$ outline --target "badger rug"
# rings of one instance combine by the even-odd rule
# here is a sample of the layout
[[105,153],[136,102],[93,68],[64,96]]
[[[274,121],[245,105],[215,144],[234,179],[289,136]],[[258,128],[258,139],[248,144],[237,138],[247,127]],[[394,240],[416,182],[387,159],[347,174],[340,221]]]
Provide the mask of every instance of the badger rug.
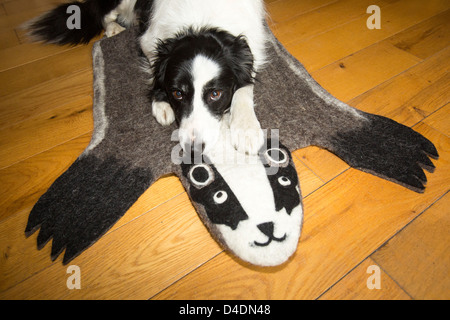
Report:
[[220,143],[208,154],[184,153],[175,139],[176,125],[163,127],[152,117],[148,76],[143,67],[141,53],[136,40],[137,32],[131,28],[116,36],[98,41],[93,49],[94,85],[94,131],[90,144],[72,165],[53,184],[35,205],[30,214],[25,233],[29,236],[39,229],[37,240],[39,250],[52,238],[51,260],[55,260],[65,249],[63,264],[68,263],[106,233],[126,212],[146,189],[160,177],[167,174],[178,175],[200,218],[216,241],[228,252],[249,263],[261,266],[272,266],[282,264],[296,251],[301,231],[303,212],[300,186],[290,151],[313,145],[329,150],[353,167],[400,184],[418,192],[423,192],[426,179],[423,169],[433,172],[434,166],[429,157],[437,159],[438,153],[433,144],[421,135],[409,128],[387,118],[362,112],[347,105],[332,96],[316,83],[301,64],[285,50],[272,34],[268,46],[269,63],[257,76],[255,87],[256,114],[266,133],[266,143],[257,156],[241,155],[232,148],[228,133],[227,121],[223,121]]

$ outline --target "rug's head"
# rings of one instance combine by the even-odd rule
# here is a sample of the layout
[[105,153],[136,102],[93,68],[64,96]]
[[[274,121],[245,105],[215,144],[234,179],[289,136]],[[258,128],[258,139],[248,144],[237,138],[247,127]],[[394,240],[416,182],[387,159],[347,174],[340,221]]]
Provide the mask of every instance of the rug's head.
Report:
[[182,172],[182,180],[201,218],[217,241],[242,260],[261,266],[274,266],[283,263],[295,252],[300,235],[303,214],[300,188],[296,170],[289,150],[273,137],[269,139],[258,155],[251,156],[238,153],[231,145],[226,137],[222,136],[214,151],[199,156],[187,155],[181,164]]

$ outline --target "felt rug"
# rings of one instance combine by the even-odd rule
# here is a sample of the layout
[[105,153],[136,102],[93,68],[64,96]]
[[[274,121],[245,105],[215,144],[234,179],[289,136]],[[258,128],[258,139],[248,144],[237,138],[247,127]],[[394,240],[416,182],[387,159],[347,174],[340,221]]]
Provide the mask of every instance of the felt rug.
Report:
[[[219,157],[202,155],[195,161],[192,156],[181,155],[176,139],[176,124],[165,127],[158,124],[151,114],[149,76],[143,67],[141,52],[136,40],[137,30],[129,29],[116,36],[98,41],[93,47],[94,91],[94,131],[90,144],[72,165],[53,184],[32,209],[25,232],[27,237],[40,229],[37,239],[39,249],[52,239],[51,259],[55,260],[65,249],[63,264],[68,263],[106,233],[126,212],[146,189],[163,175],[174,174],[179,177],[201,219],[213,237],[231,254],[256,265],[269,266],[282,264],[295,252],[300,234],[303,214],[300,187],[290,151],[313,145],[329,150],[353,167],[400,184],[418,192],[423,192],[426,179],[423,169],[433,172],[434,166],[428,157],[437,158],[438,154],[433,144],[417,132],[388,118],[362,112],[334,98],[317,83],[297,60],[288,53],[271,33],[268,45],[269,64],[257,75],[255,86],[256,113],[263,129],[267,129],[267,142],[257,157],[247,157],[238,165],[233,162],[219,163]],[[222,140],[226,156],[239,157],[226,144],[227,129],[224,125]],[[267,199],[259,204],[257,197]]]

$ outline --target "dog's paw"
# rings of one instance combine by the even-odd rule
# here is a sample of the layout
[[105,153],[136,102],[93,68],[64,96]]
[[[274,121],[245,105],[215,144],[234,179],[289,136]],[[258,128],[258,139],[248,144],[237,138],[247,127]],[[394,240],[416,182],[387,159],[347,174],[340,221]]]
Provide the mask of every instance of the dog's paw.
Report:
[[164,126],[167,126],[171,124],[175,121],[175,116],[174,112],[169,103],[163,101],[159,102],[154,101],[152,105],[152,113],[158,123]]
[[108,37],[111,37],[116,35],[120,33],[126,29],[117,23],[113,21],[108,23],[105,31],[105,35]]
[[232,120],[230,124],[231,142],[233,146],[238,152],[245,153],[251,155],[256,155],[264,143],[264,134],[260,126],[260,123],[255,119],[251,121],[245,121],[245,119],[240,120]]

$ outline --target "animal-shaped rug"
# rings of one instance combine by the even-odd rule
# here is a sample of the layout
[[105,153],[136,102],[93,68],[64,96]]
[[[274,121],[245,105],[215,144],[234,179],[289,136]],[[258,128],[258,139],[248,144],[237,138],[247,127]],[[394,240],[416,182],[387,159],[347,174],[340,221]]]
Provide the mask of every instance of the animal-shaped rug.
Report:
[[267,134],[267,142],[258,155],[250,156],[240,155],[232,148],[228,138],[229,129],[223,121],[221,141],[210,154],[183,154],[175,138],[176,124],[166,127],[159,125],[151,114],[149,76],[143,68],[141,52],[136,40],[137,31],[131,28],[114,37],[95,42],[93,50],[94,85],[94,130],[91,142],[82,154],[53,184],[32,209],[25,232],[27,237],[40,228],[37,240],[39,249],[52,239],[51,259],[55,260],[65,249],[63,263],[69,262],[105,234],[126,212],[146,189],[163,175],[174,174],[179,177],[201,219],[213,237],[230,253],[249,263],[262,266],[272,266],[282,264],[295,252],[300,235],[303,213],[299,182],[290,152],[311,145],[319,146],[334,153],[353,167],[395,182],[418,192],[423,192],[426,179],[423,169],[433,172],[434,166],[428,157],[437,158],[438,154],[433,144],[417,132],[390,119],[357,110],[331,96],[312,78],[301,64],[285,50],[272,34],[267,48],[270,63],[257,75],[255,86],[256,115]]

